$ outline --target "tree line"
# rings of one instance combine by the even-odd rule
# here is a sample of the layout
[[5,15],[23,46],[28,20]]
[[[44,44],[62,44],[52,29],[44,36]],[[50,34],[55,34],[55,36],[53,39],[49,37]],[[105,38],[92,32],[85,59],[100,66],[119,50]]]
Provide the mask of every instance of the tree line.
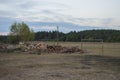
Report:
[[[76,42],[80,42],[82,38],[83,39],[103,39],[104,42],[120,42],[120,30],[84,30],[86,31],[82,31],[76,32],[77,31],[72,31],[68,33],[59,32],[58,35],[59,33],[59,41],[67,41]],[[43,41],[41,40],[46,41],[44,40],[51,41],[56,41],[57,37],[57,31],[50,31],[48,32],[43,31],[39,32],[36,32],[35,35],[35,39],[33,40],[38,41]]]
[[[74,42],[80,42],[82,38],[83,39],[103,39],[104,42],[120,42],[120,30],[84,30],[86,31],[82,31],[76,32],[77,31],[72,31],[68,33],[58,32],[59,36],[59,41],[66,41],[67,43],[67,41],[71,42],[69,41]],[[42,31],[34,33],[34,39],[30,40],[33,41],[56,41],[57,39],[57,31]],[[13,35],[11,40],[8,38],[12,36],[0,36],[0,42],[8,43],[11,42],[13,43],[16,42],[21,41],[17,39],[20,39],[16,37],[18,36],[14,37],[16,36],[14,36]],[[13,42],[11,41],[15,41]]]
[[0,43],[15,43],[15,44],[20,42],[31,41],[57,41],[59,38],[59,41],[80,42],[82,38],[83,39],[103,39],[104,42],[120,42],[120,30],[89,30],[81,31],[75,32],[77,31],[72,31],[68,33],[66,33],[55,31],[45,31],[35,32],[31,29],[28,26],[28,25],[23,22],[19,23],[16,22],[12,24],[10,28],[10,34],[6,36],[0,36]]

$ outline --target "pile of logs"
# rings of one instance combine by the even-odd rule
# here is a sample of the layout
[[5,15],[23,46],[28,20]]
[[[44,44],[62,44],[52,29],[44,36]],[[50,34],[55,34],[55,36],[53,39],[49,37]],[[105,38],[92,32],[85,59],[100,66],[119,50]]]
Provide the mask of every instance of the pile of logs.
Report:
[[2,44],[0,44],[0,52],[4,52],[7,48],[6,45]]
[[77,47],[65,47],[58,45],[60,46],[53,45],[49,46],[48,44],[47,47],[48,52],[61,53],[74,53],[79,52],[80,53],[84,53],[84,51],[80,49],[76,46]]
[[[77,53],[75,52],[80,53],[84,53],[84,51],[80,49],[78,49],[80,48],[76,46],[74,47],[66,47],[59,45],[48,45],[44,43],[36,43],[32,44],[33,43],[29,44],[26,44],[25,46],[26,48],[24,49],[28,49],[25,51],[33,51],[31,52],[35,51],[39,52],[52,53]],[[23,46],[22,45],[22,47],[23,47]]]
[[0,44],[0,52],[4,52],[2,51],[7,52],[5,51],[10,52],[19,51],[23,51],[31,53],[84,53],[84,51],[80,49],[78,49],[80,48],[76,46],[74,47],[67,47],[59,45],[48,45],[44,43],[20,43],[19,46],[15,47],[17,46],[11,45],[7,45],[7,46]]

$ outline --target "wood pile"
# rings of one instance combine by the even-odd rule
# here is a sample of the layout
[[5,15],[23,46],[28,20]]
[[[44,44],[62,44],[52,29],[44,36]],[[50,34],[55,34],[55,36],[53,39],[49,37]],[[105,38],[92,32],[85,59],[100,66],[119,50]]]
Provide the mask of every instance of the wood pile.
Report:
[[[34,44],[30,43],[31,44],[25,44],[27,45],[23,44],[25,45],[26,48],[24,49],[28,49],[24,51],[29,51],[33,53],[38,52],[36,53],[40,52],[41,54],[41,52],[46,53],[84,53],[84,51],[80,49],[78,49],[80,48],[76,46],[74,47],[66,47],[59,45],[48,45],[44,43],[32,43]],[[23,47],[23,46],[22,45],[22,47]]]
[[80,49],[76,46],[77,47],[65,47],[58,45],[60,46],[53,45],[49,46],[48,44],[47,46],[47,52],[48,52],[52,53],[50,52],[55,53],[74,53],[79,52],[80,53],[84,53],[84,51]]
[[0,51],[5,51],[7,49],[6,45],[2,44],[0,44]]
[[64,53],[76,53],[76,52],[80,53],[84,53],[84,52],[81,48],[80,50],[77,46],[75,47],[71,47],[67,48],[69,47],[65,47],[59,52]]
[[16,47],[15,45],[7,45],[7,46],[0,44],[0,52],[4,52],[2,51],[6,52],[4,51],[9,52],[13,52],[17,51],[21,52],[25,51],[26,52],[35,54],[36,53],[41,53],[39,54],[44,53],[84,53],[84,51],[80,49],[78,49],[80,48],[76,46],[74,47],[67,47],[59,45],[48,45],[44,43],[22,43],[18,45],[20,46]]

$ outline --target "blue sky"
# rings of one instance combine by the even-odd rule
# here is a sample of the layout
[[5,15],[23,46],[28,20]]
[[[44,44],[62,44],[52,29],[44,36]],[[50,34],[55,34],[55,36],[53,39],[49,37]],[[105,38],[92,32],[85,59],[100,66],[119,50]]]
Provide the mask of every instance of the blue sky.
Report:
[[37,31],[43,31],[41,30],[47,31],[56,30],[56,26],[59,26],[61,32],[68,32],[74,30],[78,31],[92,29],[113,29],[120,30],[120,0],[0,0],[0,34],[5,34],[9,33],[9,31],[11,24],[15,22],[19,22],[23,21],[28,24],[30,28],[34,29],[35,33]]

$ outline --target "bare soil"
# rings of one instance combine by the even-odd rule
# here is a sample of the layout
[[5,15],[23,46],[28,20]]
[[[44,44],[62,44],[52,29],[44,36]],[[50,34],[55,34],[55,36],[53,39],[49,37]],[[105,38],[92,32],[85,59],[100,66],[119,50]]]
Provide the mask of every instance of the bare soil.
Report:
[[93,55],[75,54],[44,54],[40,55],[34,54],[27,54],[23,53],[19,54],[15,53],[4,54],[0,53],[0,80],[120,80],[120,58],[116,57],[112,57]]

